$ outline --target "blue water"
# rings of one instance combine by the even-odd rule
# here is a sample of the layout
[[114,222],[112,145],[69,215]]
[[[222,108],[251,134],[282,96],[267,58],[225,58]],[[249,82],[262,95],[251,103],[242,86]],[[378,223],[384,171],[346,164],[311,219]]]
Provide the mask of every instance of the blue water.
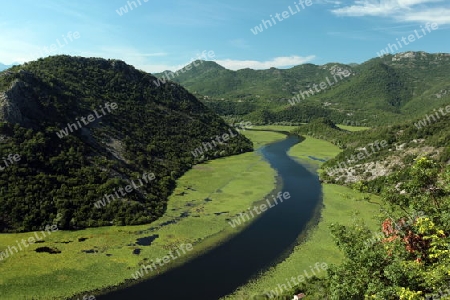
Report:
[[[293,249],[297,239],[313,216],[315,210],[321,202],[321,187],[317,175],[312,173],[300,164],[289,157],[285,152],[300,141],[296,136],[290,136],[284,140],[263,147],[258,151],[278,173],[282,182],[281,191],[290,193],[291,198],[264,212],[259,218],[240,234],[205,254],[183,265],[157,277],[109,293],[104,296],[97,297],[97,299],[131,299],[135,300],[144,299],[187,299],[206,300],[217,299],[231,293],[250,279],[272,265],[285,253]],[[138,269],[130,270],[130,275]]]

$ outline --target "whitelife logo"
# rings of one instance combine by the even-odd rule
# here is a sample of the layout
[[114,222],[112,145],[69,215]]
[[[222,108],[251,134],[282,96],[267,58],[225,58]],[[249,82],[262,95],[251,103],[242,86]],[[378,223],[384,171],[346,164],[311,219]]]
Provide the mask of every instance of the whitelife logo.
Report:
[[[2,171],[4,170],[16,162],[20,161],[21,159],[20,155],[18,154],[9,154],[7,158],[5,157],[3,157],[3,167],[0,163],[0,171]],[[8,162],[9,160],[9,164]]]
[[321,271],[325,271],[329,268],[328,267],[327,263],[320,263],[316,262],[314,266],[310,266],[310,268],[312,275],[309,275],[308,271],[304,269],[304,275],[298,275],[297,278],[293,276],[289,279],[286,279],[287,286],[286,284],[278,284],[277,288],[274,289],[267,293],[266,294],[269,298],[270,299],[271,299],[278,296],[284,292],[290,289],[291,291],[296,285],[297,287],[300,283],[305,282],[305,275],[308,280],[314,276],[317,276],[315,269],[319,274]]
[[[207,152],[212,150],[218,146],[219,145],[227,144],[226,143],[229,139],[237,136],[238,134],[233,133],[231,127],[229,130],[229,134],[225,133],[220,136],[221,135],[216,135],[216,138],[212,137],[211,140],[212,144],[208,142],[206,142],[202,143],[203,148],[199,147],[195,149],[191,152],[195,159],[196,158],[202,155]],[[240,126],[243,131],[247,128],[252,128],[251,122],[242,123],[241,121]],[[240,129],[235,128],[238,132]],[[204,147],[205,151],[202,151]],[[218,143],[217,145],[216,140]]]
[[[136,190],[144,185],[143,181],[147,184],[156,179],[155,174],[153,173],[144,173],[142,177],[142,180],[138,179],[140,185],[138,185],[132,180],[130,185],[125,186],[125,188],[120,187],[117,191],[114,188],[114,195],[112,194],[104,194],[104,197],[100,200],[93,204],[98,209],[104,207],[112,201],[115,201],[120,199],[130,193]],[[118,194],[120,193],[121,195]]]
[[[426,115],[426,117],[424,119],[420,120],[416,123],[414,123],[417,129],[422,129],[420,128],[425,127],[436,121],[440,119],[439,113],[434,108],[435,115],[431,114],[432,115]],[[450,105],[449,105],[445,107],[445,111],[447,112],[444,112],[444,108],[440,108],[438,109],[442,116],[444,116],[448,114],[446,113],[450,113]],[[433,122],[429,119],[433,118]]]
[[[352,164],[371,156],[373,154],[381,150],[380,146],[380,144],[382,148],[384,148],[388,146],[388,144],[386,140],[384,140],[380,142],[378,140],[373,143],[363,148],[364,152],[359,152],[356,156],[352,154],[349,159],[348,155],[346,158],[348,165],[344,162],[340,162],[337,166],[329,168],[325,170],[327,174],[331,176],[337,172],[340,171],[344,171]],[[369,155],[369,151],[367,150],[368,146],[370,146],[372,150],[372,151]],[[374,145],[376,148],[378,149],[374,149]]]
[[[415,212],[415,210],[412,215],[408,215],[408,219],[403,218],[399,221],[396,222],[394,218],[390,217],[390,220],[393,225],[393,230],[399,231],[408,227],[414,224],[418,221],[419,218],[427,218],[428,216],[422,211]],[[368,238],[364,243],[364,247],[368,248],[388,237],[384,232],[378,232],[373,234],[371,238]]]
[[62,34],[63,42],[58,38],[57,40],[56,38],[56,43],[52,44],[48,47],[43,47],[38,49],[36,53],[31,56],[36,57],[45,57],[54,54],[59,49],[61,49],[73,42],[81,37],[79,32],[77,31],[73,32],[73,34],[70,30],[66,35]]
[[[130,11],[127,9],[129,8],[131,12],[135,7],[136,8],[138,8],[136,1],[127,1],[127,5],[123,6],[116,10],[116,11],[119,16],[122,16]],[[141,0],[138,0],[137,1],[139,4],[139,6],[142,6]],[[142,0],[145,4],[146,3],[150,0]],[[134,6],[134,8],[133,9],[132,3]]]
[[[346,78],[353,74],[348,70],[343,70],[342,74],[338,73],[333,75],[334,82],[331,82],[327,75],[326,79],[325,77],[326,81],[327,82],[323,81],[319,84],[313,84],[310,90],[304,91],[299,91],[299,93],[287,101],[293,106],[297,103],[301,103],[300,94],[303,100],[304,100],[308,97],[313,96],[315,93],[313,89],[312,88],[314,88],[317,93],[318,93],[325,90],[330,87],[339,82],[339,81],[336,76],[338,76],[340,80],[342,80],[344,76]],[[317,88],[320,87],[320,90]]]
[[[22,252],[23,250],[22,245],[26,248],[27,248],[32,244],[36,243],[36,241],[41,241],[46,237],[52,233],[59,230],[58,229],[56,225],[49,226],[51,225],[47,225],[46,227],[45,225],[45,231],[41,231],[42,235],[41,237],[37,232],[34,232],[34,236],[30,237],[26,240],[22,238],[20,243],[16,239],[17,246],[8,246],[8,249],[7,249],[2,252],[0,252],[0,261],[4,260],[9,257],[9,256],[19,252],[18,247]],[[15,252],[12,251],[14,250]]]
[[[427,30],[429,34],[430,32],[431,34],[431,30],[437,30],[438,28],[438,24],[436,23],[431,23],[429,22],[425,24],[426,32],[422,25],[420,27],[424,35],[423,36],[416,30],[414,30],[414,34],[410,34],[406,39],[403,35],[401,39],[401,40],[405,46],[406,46],[415,41],[422,38],[427,35]],[[392,54],[398,51],[399,51],[399,49],[395,43],[391,45],[389,42],[388,46],[384,49],[380,50],[381,51],[376,53],[380,57],[381,57],[390,53]],[[398,38],[396,40],[399,47],[401,48],[403,47]],[[406,41],[407,38],[409,42]]]
[[[284,11],[280,14],[281,13],[276,13],[275,16],[279,22],[280,22],[300,12],[301,10],[299,6],[300,5],[304,10],[305,8],[305,4],[307,7],[312,5],[312,0],[299,0],[298,3],[294,1],[294,4],[297,10],[293,10],[291,6],[288,6],[289,11]],[[270,15],[271,21],[269,20],[265,20],[263,19],[261,24],[250,29],[253,34],[256,35],[263,32],[265,27],[265,29],[267,29],[272,26],[277,24],[276,21],[272,15]]]
[[83,298],[79,298],[76,300],[94,300],[96,299],[95,296],[91,295],[84,295]]
[[[249,213],[250,211],[250,216],[247,212],[243,213],[242,214],[241,212],[239,217],[235,218],[230,222],[228,222],[232,228],[234,228],[241,225],[241,224],[246,222],[255,217],[253,211],[258,215],[265,211],[278,205],[278,203],[277,199],[282,203],[284,198],[284,200],[290,199],[291,196],[289,192],[278,192],[277,197],[273,195],[272,196],[273,201],[274,199],[274,204],[272,204],[267,198],[266,200],[267,206],[266,204],[262,204],[258,206],[253,206],[253,209],[249,208],[248,209]],[[259,208],[260,210],[257,209]]]
[[81,124],[79,119],[77,118],[76,117],[77,123],[76,125],[75,123],[69,124],[68,122],[67,127],[66,127],[55,134],[61,139],[68,135],[70,130],[71,133],[82,128],[82,127],[99,119],[107,114],[104,109],[105,107],[108,111],[108,113],[111,113],[111,109],[114,110],[118,108],[118,106],[116,102],[111,103],[107,102],[104,108],[101,106],[99,107],[101,112],[104,114],[100,115],[97,111],[98,110],[93,110],[94,114],[91,114],[86,117],[82,117],[80,118],[84,125]]
[[185,72],[190,70],[194,67],[198,67],[199,65],[203,64],[204,61],[210,60],[215,57],[215,53],[211,50],[206,53],[206,49],[201,54],[196,57],[198,58],[191,58],[190,62],[178,71],[174,72],[169,71],[165,71],[163,76],[162,76],[156,80],[153,81],[154,85],[158,87],[167,82],[172,78],[173,79],[178,76],[180,72],[184,74]]
[[[136,280],[143,277],[146,274],[148,274],[148,268],[152,271],[156,271],[158,268],[157,264],[161,267],[170,262],[175,260],[188,252],[193,250],[193,248],[192,244],[188,243],[186,244],[182,244],[175,250],[176,254],[176,256],[175,257],[173,251],[170,251],[168,255],[164,256],[162,259],[158,258],[154,263],[152,258],[152,263],[146,266],[141,267],[140,270],[136,271],[132,276]],[[180,253],[179,249],[180,249],[182,253]]]

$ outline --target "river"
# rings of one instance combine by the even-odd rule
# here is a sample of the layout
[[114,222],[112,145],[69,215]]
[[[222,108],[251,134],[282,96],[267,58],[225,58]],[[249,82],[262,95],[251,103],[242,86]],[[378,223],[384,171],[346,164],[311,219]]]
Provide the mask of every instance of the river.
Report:
[[203,255],[181,266],[159,276],[119,290],[113,291],[96,299],[131,299],[135,300],[144,299],[180,299],[215,300],[231,293],[249,280],[275,263],[295,246],[298,236],[303,232],[307,224],[313,217],[317,207],[321,204],[322,194],[321,187],[317,174],[312,173],[303,166],[287,155],[287,151],[301,140],[295,136],[289,136],[285,139],[262,147],[258,151],[270,164],[277,171],[282,184],[281,191],[290,193],[291,198],[269,209],[243,231],[231,239]]

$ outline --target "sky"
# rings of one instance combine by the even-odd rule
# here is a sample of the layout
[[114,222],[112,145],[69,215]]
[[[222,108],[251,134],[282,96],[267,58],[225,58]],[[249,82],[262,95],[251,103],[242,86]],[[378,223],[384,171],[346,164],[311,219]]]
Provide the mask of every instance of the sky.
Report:
[[163,0],[95,0],[16,0],[3,2],[0,11],[0,63],[8,64],[25,62],[52,55],[63,54],[77,56],[119,59],[142,70],[152,73],[179,69],[194,59],[212,60],[231,70],[247,68],[257,69],[286,68],[305,63],[321,65],[332,62],[351,63],[361,63],[379,55],[382,48],[393,54],[408,51],[423,51],[431,53],[450,53],[450,0],[220,0]]

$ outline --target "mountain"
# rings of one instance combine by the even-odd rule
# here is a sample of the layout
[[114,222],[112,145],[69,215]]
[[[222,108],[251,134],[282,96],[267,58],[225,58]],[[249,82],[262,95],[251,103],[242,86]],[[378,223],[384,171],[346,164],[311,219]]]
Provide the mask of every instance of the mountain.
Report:
[[365,186],[365,191],[380,193],[385,185],[387,178],[411,165],[419,157],[428,157],[444,165],[450,165],[450,133],[448,129],[450,125],[450,115],[446,111],[450,112],[450,105],[431,113],[426,114],[419,119],[393,125],[381,126],[368,130],[353,132],[339,129],[329,120],[322,118],[300,126],[292,132],[299,135],[307,135],[327,140],[343,149],[340,154],[324,163],[321,168],[323,169],[320,175],[322,181],[330,183],[337,183],[351,186],[356,184]]
[[12,68],[10,67],[14,66],[19,64],[14,64],[14,63],[11,65],[5,65],[1,63],[0,64],[0,72],[7,69]]
[[289,69],[276,69],[260,70],[244,69],[236,71],[228,70],[213,62],[206,62],[176,75],[170,79],[180,83],[204,102],[209,107],[222,116],[237,116],[248,119],[256,123],[261,121],[260,111],[270,115],[270,123],[296,123],[307,122],[316,117],[326,117],[337,123],[353,125],[379,125],[394,121],[401,121],[420,116],[425,104],[431,109],[440,107],[449,100],[450,86],[447,79],[450,68],[450,54],[445,53],[431,54],[423,52],[406,52],[374,58],[361,64],[351,64],[329,63],[321,66],[312,64],[299,65]]
[[[269,99],[275,96],[279,97],[288,96],[297,91],[303,85],[307,85],[323,79],[331,74],[328,71],[337,69],[341,64],[332,64],[317,68],[317,66],[310,64],[300,65],[287,70],[283,70],[272,68],[265,70],[242,69],[237,71],[228,70],[216,63],[210,61],[206,61],[201,64],[175,76],[173,81],[181,83],[188,89],[205,96],[212,97],[227,97],[231,99],[249,100],[260,97],[264,99]],[[163,75],[160,73],[155,76]]]
[[[217,95],[224,94],[230,92],[236,84],[238,84],[239,79],[234,78],[234,72],[225,68],[214,62],[210,61],[196,61],[192,63],[192,67],[190,70],[182,69],[175,72],[167,71],[160,73],[154,75],[158,77],[165,77],[167,79],[172,79],[176,82],[183,82],[183,86],[189,86],[191,91],[196,91],[200,89],[202,95],[208,95],[206,94]],[[207,80],[207,82],[201,83],[202,80]]]
[[0,64],[0,71],[2,71],[11,67],[13,65],[5,65],[1,63]]
[[[156,86],[151,84],[156,78],[121,61],[96,58],[71,57],[63,55],[50,57],[10,68],[8,73],[0,74],[0,150],[4,158],[1,164],[0,183],[0,231],[15,231],[36,230],[48,224],[57,224],[60,229],[77,229],[91,226],[137,224],[152,222],[163,214],[166,208],[167,199],[175,185],[175,180],[195,164],[212,158],[236,154],[252,150],[251,142],[229,126],[182,87],[172,82]],[[229,134],[230,138],[225,144],[211,141],[215,136]]]

